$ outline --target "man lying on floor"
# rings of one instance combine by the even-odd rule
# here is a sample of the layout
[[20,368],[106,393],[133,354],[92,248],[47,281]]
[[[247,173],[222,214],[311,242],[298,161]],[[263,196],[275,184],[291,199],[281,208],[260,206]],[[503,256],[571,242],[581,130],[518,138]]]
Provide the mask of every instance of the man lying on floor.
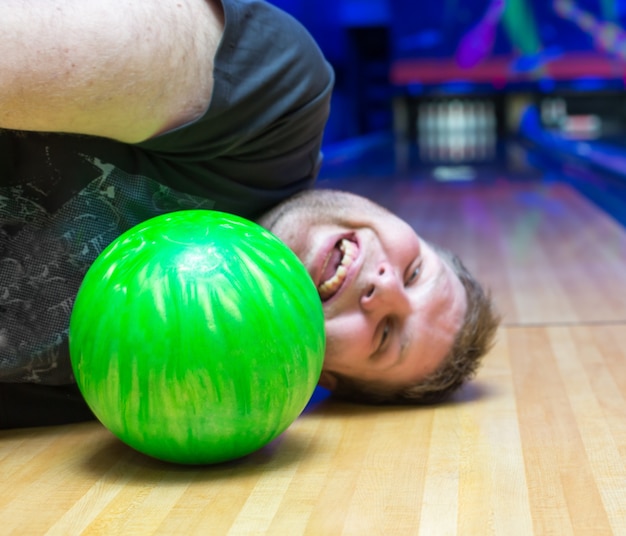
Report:
[[[458,260],[421,240],[406,223],[371,202],[347,193],[312,190],[321,164],[320,150],[335,75],[311,37],[295,19],[262,0],[189,0],[180,4],[161,0],[83,2],[79,0],[54,0],[41,5],[11,0],[0,5],[0,198],[0,427],[54,424],[93,418],[75,385],[68,353],[67,334],[72,303],[86,270],[106,245],[135,224],[162,213],[191,208],[220,210],[260,221],[294,249],[317,284],[325,313],[328,346],[321,383],[342,396],[370,402],[433,402],[446,396],[474,374],[480,358],[488,350],[498,321],[487,296]],[[331,273],[321,268],[320,256],[333,255],[339,268]]]

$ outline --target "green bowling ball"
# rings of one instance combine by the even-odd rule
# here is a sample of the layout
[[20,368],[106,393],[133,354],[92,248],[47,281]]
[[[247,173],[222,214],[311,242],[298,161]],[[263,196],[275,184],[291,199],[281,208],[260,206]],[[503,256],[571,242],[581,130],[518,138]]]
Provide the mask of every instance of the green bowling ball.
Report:
[[324,322],[320,298],[308,273],[296,256],[277,238],[252,221],[215,211],[188,210],[155,217],[125,232],[105,249],[87,272],[76,298],[70,321],[69,340],[72,365],[79,389],[99,421],[121,440],[142,453],[162,460],[190,464],[215,463],[239,458],[261,448],[288,428],[303,410],[312,395],[321,373],[325,345]]

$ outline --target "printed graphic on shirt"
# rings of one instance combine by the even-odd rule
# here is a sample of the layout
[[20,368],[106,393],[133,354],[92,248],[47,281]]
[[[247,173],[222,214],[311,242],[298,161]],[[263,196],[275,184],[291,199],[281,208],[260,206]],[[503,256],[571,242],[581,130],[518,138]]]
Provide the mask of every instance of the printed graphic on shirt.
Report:
[[40,180],[0,187],[0,381],[63,384],[73,382],[67,342],[69,320],[75,296],[85,273],[98,254],[121,233],[144,220],[163,213],[186,209],[211,209],[215,202],[175,191],[143,176],[131,175],[98,159],[82,156],[83,161],[91,165],[95,178],[57,208],[51,208],[52,190],[41,189]]

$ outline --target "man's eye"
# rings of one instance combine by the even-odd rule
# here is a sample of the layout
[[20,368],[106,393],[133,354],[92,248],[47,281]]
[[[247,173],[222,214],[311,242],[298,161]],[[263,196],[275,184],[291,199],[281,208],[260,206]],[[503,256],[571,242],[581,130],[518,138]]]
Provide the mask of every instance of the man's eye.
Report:
[[390,324],[389,320],[385,320],[385,322],[381,336],[380,344],[379,345],[378,350],[380,351],[383,349],[386,342],[390,334]]
[[406,285],[409,285],[415,282],[419,278],[421,271],[421,265],[415,268],[410,274],[406,281]]

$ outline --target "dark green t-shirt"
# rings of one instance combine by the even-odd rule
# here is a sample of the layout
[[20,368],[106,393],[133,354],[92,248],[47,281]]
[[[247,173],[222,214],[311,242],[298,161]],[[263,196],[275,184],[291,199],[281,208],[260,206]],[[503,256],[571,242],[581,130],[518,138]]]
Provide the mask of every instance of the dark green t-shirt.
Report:
[[106,139],[74,135],[0,131],[0,382],[67,384],[73,381],[67,348],[67,330],[73,301],[85,271],[104,247],[125,230],[150,217],[170,211],[195,208],[221,210],[254,219],[270,207],[301,190],[312,186],[319,170],[322,135],[328,114],[334,74],[310,36],[293,18],[261,0],[224,0],[226,25],[214,66],[214,94],[206,113],[196,122],[136,145],[129,145]]

